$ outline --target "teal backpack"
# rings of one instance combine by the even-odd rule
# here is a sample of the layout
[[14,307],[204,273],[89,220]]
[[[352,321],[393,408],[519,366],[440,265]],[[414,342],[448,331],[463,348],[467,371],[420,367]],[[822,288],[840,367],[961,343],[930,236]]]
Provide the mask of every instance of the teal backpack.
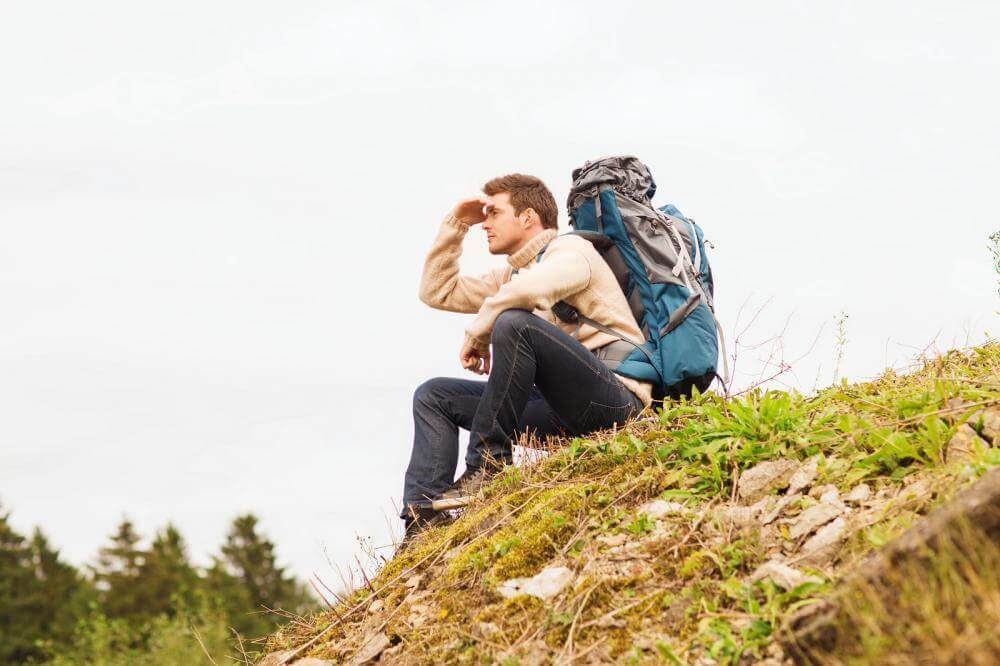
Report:
[[[693,386],[704,392],[717,374],[720,341],[723,345],[723,363],[726,367],[724,342],[720,325],[714,314],[714,283],[701,228],[670,203],[655,209],[651,202],[657,187],[648,168],[635,157],[625,156],[599,159],[573,171],[573,181],[567,204],[573,233],[589,239],[614,272],[646,340],[641,346],[630,342],[634,350],[613,368],[617,374],[652,383],[654,400],[690,394]],[[562,322],[587,324],[625,340],[619,333],[578,313],[573,307],[561,301],[551,309]]]

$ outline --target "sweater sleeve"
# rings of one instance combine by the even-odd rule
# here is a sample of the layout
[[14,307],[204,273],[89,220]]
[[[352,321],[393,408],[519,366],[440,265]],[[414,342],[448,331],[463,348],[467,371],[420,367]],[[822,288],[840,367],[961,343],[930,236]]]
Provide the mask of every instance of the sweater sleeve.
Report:
[[549,309],[557,302],[581,291],[587,287],[591,278],[591,267],[585,255],[575,248],[553,244],[545,253],[541,261],[529,270],[520,272],[516,278],[504,283],[495,294],[485,299],[477,316],[466,330],[467,339],[475,341],[477,347],[481,347],[489,343],[494,325],[501,312],[510,309],[524,309],[530,311],[538,309]]
[[495,269],[478,276],[459,276],[459,261],[462,251],[462,242],[470,227],[450,214],[443,221],[439,231],[425,260],[419,291],[420,300],[431,307],[451,312],[474,313],[478,311],[486,298],[496,294],[503,280],[504,269]]

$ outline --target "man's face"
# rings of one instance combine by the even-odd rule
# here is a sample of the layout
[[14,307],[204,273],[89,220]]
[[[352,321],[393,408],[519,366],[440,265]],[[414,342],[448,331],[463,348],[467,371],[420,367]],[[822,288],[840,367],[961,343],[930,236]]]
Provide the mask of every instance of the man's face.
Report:
[[487,235],[488,245],[491,254],[510,254],[517,250],[523,243],[526,231],[522,224],[528,209],[519,216],[515,215],[509,193],[504,192],[487,198],[486,211],[486,217],[482,225]]

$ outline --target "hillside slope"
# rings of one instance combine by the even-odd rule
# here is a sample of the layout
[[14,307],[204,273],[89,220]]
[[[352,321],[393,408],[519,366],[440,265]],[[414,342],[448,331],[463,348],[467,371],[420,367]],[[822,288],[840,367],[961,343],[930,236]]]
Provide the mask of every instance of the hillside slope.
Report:
[[[923,514],[1000,462],[1000,345],[993,343],[969,350],[951,352],[904,375],[889,372],[872,382],[832,387],[812,397],[776,391],[756,392],[728,400],[710,393],[637,420],[622,430],[555,442],[551,454],[509,471],[455,522],[429,531],[335,609],[291,624],[269,639],[267,663],[365,663],[775,663],[787,660],[775,638],[785,619],[811,599],[825,595],[861,556],[901,533]],[[995,602],[984,628],[1000,621]],[[972,643],[972,655],[998,646]]]

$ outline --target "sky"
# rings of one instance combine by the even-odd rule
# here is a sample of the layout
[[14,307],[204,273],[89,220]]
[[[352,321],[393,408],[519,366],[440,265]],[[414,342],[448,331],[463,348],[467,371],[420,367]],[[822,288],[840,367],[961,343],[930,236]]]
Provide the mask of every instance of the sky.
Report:
[[[236,514],[253,511],[290,572],[336,584],[363,540],[388,545],[412,439],[411,392],[429,376],[469,376],[457,361],[466,316],[430,310],[416,298],[422,261],[444,215],[493,176],[518,171],[542,177],[558,199],[562,232],[571,170],[601,156],[634,154],[648,164],[659,184],[655,204],[673,203],[705,229],[715,278],[717,311],[736,359],[736,391],[771,375],[781,360],[792,366],[769,386],[809,391],[843,377],[856,381],[911,362],[916,355],[979,343],[1000,328],[997,280],[986,243],[999,224],[994,199],[1000,174],[1000,6],[989,2],[686,3],[678,2],[189,2],[53,2],[4,2],[0,14],[0,504],[23,533],[39,525],[74,565],[88,563],[125,515],[147,536],[171,520],[186,535],[194,561],[206,565]],[[476,274],[505,261],[488,253],[481,229],[466,238],[462,270]]]

